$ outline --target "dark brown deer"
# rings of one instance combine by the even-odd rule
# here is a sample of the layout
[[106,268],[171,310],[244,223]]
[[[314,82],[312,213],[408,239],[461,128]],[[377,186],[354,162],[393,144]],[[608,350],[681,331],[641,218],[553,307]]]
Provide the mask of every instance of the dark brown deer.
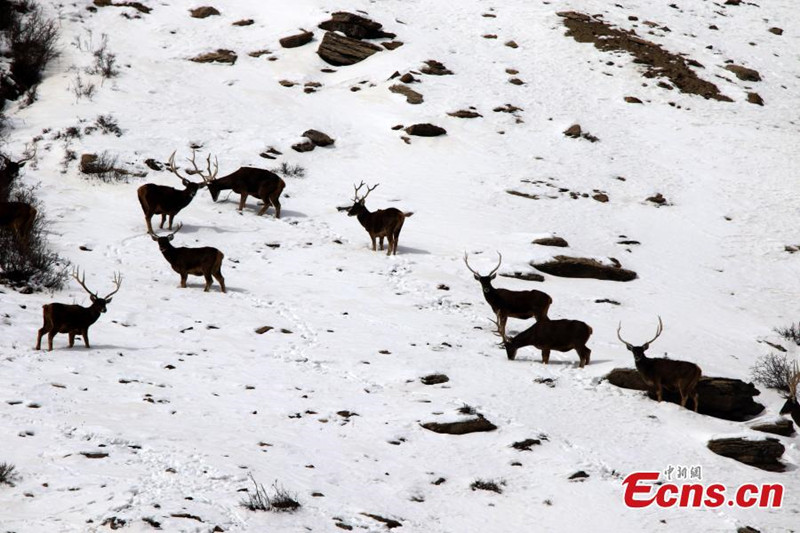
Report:
[[413,212],[403,212],[395,208],[382,209],[371,212],[365,207],[365,201],[370,192],[376,188],[379,184],[367,188],[367,193],[360,197],[358,193],[365,184],[363,180],[359,186],[354,186],[355,192],[352,206],[338,209],[346,210],[348,216],[356,216],[360,223],[370,235],[373,251],[376,251],[376,239],[379,239],[380,251],[384,249],[384,238],[388,239],[387,255],[396,255],[399,236],[406,217],[412,216]]
[[138,188],[137,192],[138,198],[145,216],[148,233],[154,232],[150,221],[154,215],[161,215],[160,229],[164,227],[165,221],[169,217],[169,229],[172,230],[174,217],[193,200],[198,190],[207,185],[207,181],[214,179],[218,170],[218,165],[212,173],[211,169],[210,154],[207,160],[207,170],[205,175],[195,164],[195,151],[193,150],[191,161],[194,168],[194,173],[199,175],[204,179],[202,183],[192,182],[178,172],[174,162],[175,152],[170,156],[168,164],[169,171],[177,176],[182,182],[185,188],[181,190],[172,187],[148,183]]
[[216,279],[220,286],[222,294],[226,292],[224,277],[221,272],[221,266],[224,256],[222,252],[213,247],[206,247],[192,248],[184,247],[176,248],[171,243],[175,234],[182,228],[182,224],[178,224],[177,229],[173,232],[165,236],[159,236],[154,233],[150,233],[152,239],[157,242],[162,253],[174,271],[181,275],[180,288],[187,288],[187,279],[189,275],[204,276],[206,283],[204,291],[208,292],[212,284],[212,276]]
[[4,155],[0,154],[0,158],[2,158],[3,167],[0,170],[0,201],[7,199],[11,189],[11,185],[18,176],[20,171],[28,161],[34,158],[36,154],[35,149],[32,154],[16,162]]
[[220,178],[206,180],[207,186],[214,202],[218,201],[220,190],[230,190],[241,195],[238,208],[240,212],[244,209],[248,196],[254,196],[263,202],[263,207],[259,210],[258,215],[264,215],[271,204],[275,209],[275,217],[279,219],[281,210],[280,196],[285,187],[285,181],[276,174],[268,170],[251,167],[242,167],[232,173]]
[[0,227],[6,227],[12,230],[19,242],[27,243],[34,223],[37,215],[37,210],[32,205],[22,202],[0,202]]
[[110,293],[101,298],[87,288],[85,284],[85,272],[82,277],[77,270],[72,273],[73,277],[89,295],[92,303],[89,307],[57,303],[51,303],[43,306],[43,327],[39,329],[35,350],[41,349],[41,340],[44,335],[48,334],[48,352],[53,350],[53,339],[57,333],[67,333],[69,337],[69,347],[73,348],[75,335],[81,335],[87,349],[89,346],[88,328],[95,323],[101,314],[107,312],[107,304],[111,303],[112,297],[120,289],[122,278],[121,273],[115,273],[113,282],[116,288]]
[[795,361],[792,373],[790,374],[789,383],[789,391],[786,397],[786,401],[779,414],[790,414],[796,425],[800,426],[800,404],[798,398],[798,386],[800,383],[800,369],[798,365]]
[[679,392],[681,399],[681,406],[685,407],[689,396],[694,399],[694,411],[697,412],[699,405],[698,395],[696,389],[702,374],[700,367],[694,363],[685,361],[662,358],[648,358],[645,354],[651,343],[657,339],[663,331],[663,324],[659,315],[659,322],[656,334],[651,340],[640,346],[633,346],[621,337],[621,322],[618,327],[617,334],[618,338],[634,356],[635,366],[645,383],[656,390],[658,402],[662,401],[664,388]]
[[509,360],[514,360],[518,349],[527,346],[532,346],[540,350],[543,364],[548,364],[551,351],[567,352],[574,349],[578,353],[581,369],[590,362],[591,351],[586,345],[593,331],[591,327],[582,321],[564,319],[552,320],[545,316],[541,318],[532,326],[513,337],[509,338],[501,328],[498,320],[491,320],[497,327],[495,334],[501,337]]
[[472,268],[468,262],[468,255],[465,251],[464,260],[467,267],[473,274],[475,279],[481,284],[485,299],[491,307],[497,318],[500,330],[505,334],[506,322],[508,318],[527,319],[534,317],[537,321],[546,318],[552,299],[548,294],[538,290],[516,291],[504,289],[497,289],[492,286],[492,282],[495,278],[502,261],[502,255],[498,252],[499,259],[496,267],[484,277]]

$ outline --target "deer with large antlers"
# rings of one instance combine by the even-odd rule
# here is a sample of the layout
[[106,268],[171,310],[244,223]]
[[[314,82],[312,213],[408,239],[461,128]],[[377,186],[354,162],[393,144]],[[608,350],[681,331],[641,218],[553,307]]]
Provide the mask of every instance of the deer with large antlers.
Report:
[[795,362],[789,378],[789,391],[786,397],[786,401],[779,414],[790,414],[795,423],[800,426],[800,401],[798,398],[798,385],[800,385],[800,369],[798,366],[797,362]]
[[221,265],[225,254],[213,247],[204,247],[194,248],[182,247],[176,248],[171,243],[175,234],[183,227],[179,222],[176,230],[165,236],[159,236],[154,233],[150,233],[152,239],[157,242],[164,258],[168,261],[174,271],[181,275],[180,288],[187,288],[187,279],[189,275],[204,276],[206,282],[204,291],[208,292],[212,284],[212,276],[216,279],[220,286],[222,294],[226,292],[225,281],[221,271]]
[[74,270],[72,276],[89,295],[92,303],[89,307],[57,303],[51,303],[43,306],[43,326],[39,329],[35,350],[41,349],[41,340],[44,335],[48,334],[48,352],[53,350],[53,339],[57,333],[67,333],[69,337],[69,347],[73,348],[75,335],[79,335],[83,338],[86,348],[90,348],[88,333],[89,327],[96,322],[101,314],[107,312],[107,304],[111,303],[112,297],[120,289],[122,278],[121,273],[115,273],[113,281],[115,287],[113,291],[102,298],[88,289],[85,284],[85,273],[81,276],[78,270]]
[[245,206],[248,196],[253,196],[263,201],[263,207],[256,213],[260,216],[266,213],[271,204],[275,210],[275,217],[279,219],[281,212],[280,196],[286,185],[285,181],[276,174],[268,170],[252,167],[242,167],[230,174],[220,178],[205,179],[207,187],[213,201],[217,202],[221,190],[230,190],[240,195],[238,210],[242,212]]
[[633,354],[636,368],[645,383],[654,388],[659,402],[663,400],[663,389],[677,391],[681,398],[681,406],[685,407],[689,396],[694,400],[694,411],[697,412],[699,405],[698,393],[696,389],[702,374],[700,367],[694,363],[685,361],[662,358],[649,358],[644,354],[651,344],[663,333],[663,323],[659,315],[658,327],[654,338],[640,346],[635,346],[624,340],[621,336],[621,321],[617,331],[618,338]]
[[198,168],[195,162],[195,149],[190,160],[195,173],[203,179],[202,183],[193,182],[181,175],[175,165],[175,150],[168,160],[168,170],[180,179],[184,186],[183,191],[172,187],[149,183],[139,187],[137,191],[138,198],[145,216],[148,233],[154,232],[150,221],[154,215],[161,215],[160,229],[164,227],[165,221],[169,217],[169,230],[172,230],[174,217],[192,201],[199,189],[206,186],[209,180],[213,180],[218,172],[218,164],[212,173],[211,166],[211,156],[209,155],[207,161],[207,168],[205,173]]
[[495,334],[501,337],[509,360],[514,360],[518,349],[528,346],[532,346],[540,350],[543,363],[548,365],[551,351],[567,352],[574,349],[579,357],[579,367],[582,368],[590,362],[591,351],[586,345],[593,331],[589,325],[581,321],[565,319],[552,320],[545,316],[541,318],[532,326],[513,337],[509,338],[501,327],[498,320],[492,320],[496,327]]
[[367,191],[363,196],[359,196],[359,192],[365,184],[362,180],[360,185],[354,187],[355,191],[352,206],[339,208],[340,211],[346,211],[348,216],[356,216],[359,222],[369,234],[372,242],[372,250],[376,251],[376,239],[379,239],[380,251],[384,249],[384,238],[388,239],[387,255],[396,255],[399,236],[406,217],[412,216],[413,212],[403,212],[395,208],[382,209],[371,212],[365,207],[365,201],[367,197],[379,184],[372,186],[367,186]]
[[502,263],[502,255],[498,252],[499,259],[495,268],[484,277],[470,266],[468,260],[468,255],[466,251],[463,258],[467,267],[473,274],[475,279],[481,284],[485,299],[491,307],[497,318],[499,328],[504,334],[507,318],[528,319],[534,317],[537,321],[546,318],[552,299],[548,294],[537,290],[517,291],[493,288],[492,283]]

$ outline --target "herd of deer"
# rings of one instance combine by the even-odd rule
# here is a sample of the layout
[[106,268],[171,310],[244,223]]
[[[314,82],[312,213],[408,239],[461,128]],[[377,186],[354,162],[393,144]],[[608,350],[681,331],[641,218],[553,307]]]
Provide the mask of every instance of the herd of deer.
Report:
[[[276,218],[280,218],[281,206],[279,198],[285,187],[284,180],[269,170],[244,166],[224,177],[216,178],[219,167],[216,159],[212,171],[211,156],[207,157],[205,171],[197,167],[194,150],[190,162],[194,168],[186,173],[199,176],[203,182],[192,182],[175,167],[175,151],[169,158],[167,169],[181,180],[184,190],[148,183],[138,188],[137,193],[145,218],[148,233],[174,271],[181,275],[180,287],[185,288],[188,275],[204,276],[206,282],[204,290],[209,291],[214,277],[225,293],[225,282],[221,270],[224,254],[214,247],[176,248],[170,243],[183,224],[164,237],[153,232],[151,220],[154,215],[161,215],[160,230],[168,222],[168,230],[172,230],[174,217],[192,201],[199,189],[207,187],[215,203],[221,191],[229,190],[240,195],[238,210],[243,211],[249,195],[260,199],[264,206],[257,213],[262,216],[273,205]],[[520,348],[532,346],[540,350],[543,364],[548,364],[551,351],[567,352],[573,350],[578,353],[580,369],[590,362],[591,350],[586,346],[593,329],[583,321],[563,319],[553,320],[547,316],[553,299],[539,290],[516,291],[493,287],[492,283],[502,263],[502,255],[498,252],[498,263],[485,277],[472,268],[465,253],[464,262],[481,286],[485,298],[495,315],[493,322],[509,360],[514,360]],[[643,345],[634,346],[621,337],[621,323],[616,336],[633,354],[636,368],[644,381],[655,390],[658,401],[662,401],[664,389],[679,392],[683,408],[691,397],[695,412],[699,406],[697,387],[701,377],[701,368],[694,363],[663,358],[648,358],[645,354],[649,346],[664,331],[660,316],[656,335]],[[97,320],[120,287],[122,279],[118,272],[114,277],[114,290],[102,299],[88,289],[83,276],[77,270],[71,275],[89,295],[92,303],[89,307],[52,303],[43,306],[43,326],[38,332],[36,350],[41,349],[41,337],[48,334],[48,350],[52,350],[53,337],[58,333],[69,334],[69,347],[74,346],[74,337],[79,334],[89,348],[88,329]],[[384,239],[388,240],[387,255],[396,254],[399,236],[405,220],[413,214],[392,208],[370,212],[365,205],[366,197],[379,185],[367,186],[366,194],[358,195],[365,185],[363,181],[355,189],[352,205],[338,208],[349,216],[355,216],[370,236],[373,251],[384,248]],[[35,207],[19,202],[0,202],[0,228],[9,227],[20,242],[24,242],[36,216]],[[780,414],[789,413],[800,425],[800,407],[797,396],[800,373],[796,364],[790,382],[790,393]],[[0,188],[9,186],[29,158],[15,162],[3,156],[5,165],[0,175]],[[506,335],[507,318],[536,319],[534,324],[512,338]]]

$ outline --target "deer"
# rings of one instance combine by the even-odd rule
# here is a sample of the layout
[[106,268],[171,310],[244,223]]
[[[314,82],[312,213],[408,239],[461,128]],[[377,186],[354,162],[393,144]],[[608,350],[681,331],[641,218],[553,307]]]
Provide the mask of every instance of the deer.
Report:
[[405,219],[412,216],[413,212],[403,212],[396,208],[380,209],[371,213],[365,206],[365,201],[367,197],[379,184],[371,187],[367,185],[367,193],[359,197],[359,192],[365,184],[362,180],[360,185],[354,187],[355,191],[352,205],[348,207],[337,208],[341,211],[346,211],[348,216],[356,216],[361,225],[369,233],[372,244],[372,250],[376,252],[376,239],[379,239],[380,250],[384,250],[384,237],[388,240],[387,255],[396,255],[399,236],[404,223]]
[[591,351],[586,345],[593,331],[589,325],[581,321],[565,319],[552,320],[548,317],[544,316],[531,326],[517,335],[509,338],[500,324],[499,319],[490,320],[496,327],[495,335],[501,337],[503,346],[506,351],[508,360],[514,360],[518,349],[527,346],[532,346],[540,350],[543,364],[548,365],[551,351],[567,352],[574,349],[579,357],[579,367],[584,368],[590,361]]
[[0,202],[0,227],[5,227],[10,228],[20,243],[27,243],[37,215],[37,209],[28,203],[22,202]]
[[161,252],[174,271],[180,274],[181,278],[179,288],[187,288],[187,279],[189,275],[204,276],[206,281],[204,292],[209,292],[212,282],[212,276],[218,281],[222,294],[226,292],[224,277],[221,272],[221,266],[224,256],[222,252],[213,247],[206,247],[192,248],[184,247],[176,248],[171,243],[176,233],[184,226],[180,222],[175,231],[165,236],[159,236],[151,232],[151,238],[158,243]]
[[67,333],[69,337],[69,348],[73,347],[76,334],[82,336],[86,348],[90,348],[88,333],[89,327],[97,321],[101,314],[107,312],[107,305],[112,302],[112,297],[117,293],[123,280],[120,272],[114,274],[113,282],[115,287],[112,292],[101,298],[86,287],[85,282],[85,271],[82,276],[77,269],[72,272],[72,276],[89,295],[92,303],[89,307],[57,303],[50,303],[43,306],[43,326],[39,330],[35,349],[40,351],[42,338],[46,333],[48,337],[48,351],[53,351],[53,339],[57,333]]
[[32,154],[16,162],[4,155],[0,154],[0,159],[2,157],[3,167],[0,171],[0,199],[7,199],[11,186],[11,185],[18,176],[20,171],[25,165],[29,161],[35,157],[36,153],[35,148]]
[[145,216],[148,233],[154,232],[150,221],[154,215],[161,214],[160,228],[163,229],[167,217],[169,217],[168,229],[172,230],[174,217],[191,202],[200,188],[207,186],[207,182],[214,179],[218,171],[218,164],[212,174],[210,156],[207,160],[207,170],[205,175],[195,164],[195,149],[190,160],[194,168],[194,173],[200,175],[203,180],[202,183],[193,182],[181,175],[175,166],[175,150],[168,160],[168,170],[179,178],[184,186],[183,190],[171,187],[149,183],[141,186],[137,189],[138,198]]
[[473,274],[475,279],[481,284],[485,299],[491,307],[497,318],[501,331],[505,333],[507,318],[528,319],[533,317],[538,321],[546,318],[552,299],[548,294],[537,290],[517,291],[493,288],[492,283],[502,262],[502,255],[498,252],[499,259],[496,267],[484,277],[469,265],[467,252],[463,257],[466,266]]
[[214,202],[218,201],[220,190],[231,190],[240,195],[238,210],[241,214],[245,206],[248,196],[255,196],[263,202],[263,206],[256,215],[263,216],[271,205],[275,208],[275,218],[280,219],[281,209],[280,196],[286,185],[285,181],[276,174],[268,170],[254,167],[241,167],[230,174],[220,178],[204,178],[209,192]]
[[795,423],[800,426],[800,402],[798,399],[798,386],[800,383],[800,370],[796,361],[790,374],[788,384],[789,390],[786,396],[786,401],[781,410],[780,409],[780,414],[790,414]]
[[699,407],[699,401],[696,389],[702,374],[700,367],[692,362],[662,358],[648,358],[645,354],[649,347],[663,332],[663,323],[659,315],[656,334],[651,340],[639,346],[634,346],[626,341],[621,336],[621,321],[618,327],[617,332],[618,339],[633,353],[636,368],[642,378],[648,386],[655,388],[657,399],[660,403],[663,398],[663,389],[678,391],[681,397],[681,406],[685,408],[689,396],[694,400],[694,411],[697,412]]

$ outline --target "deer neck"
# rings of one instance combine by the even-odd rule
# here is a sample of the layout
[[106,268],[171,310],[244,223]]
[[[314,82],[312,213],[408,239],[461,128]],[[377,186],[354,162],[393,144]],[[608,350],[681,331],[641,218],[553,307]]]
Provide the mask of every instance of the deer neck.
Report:
[[95,323],[99,318],[102,313],[102,308],[105,303],[101,303],[99,300],[95,300],[88,308],[83,308],[86,310],[86,314],[89,319],[89,325]]
[[356,216],[358,220],[363,227],[369,231],[371,227],[374,213],[371,212],[364,206],[362,211]]

